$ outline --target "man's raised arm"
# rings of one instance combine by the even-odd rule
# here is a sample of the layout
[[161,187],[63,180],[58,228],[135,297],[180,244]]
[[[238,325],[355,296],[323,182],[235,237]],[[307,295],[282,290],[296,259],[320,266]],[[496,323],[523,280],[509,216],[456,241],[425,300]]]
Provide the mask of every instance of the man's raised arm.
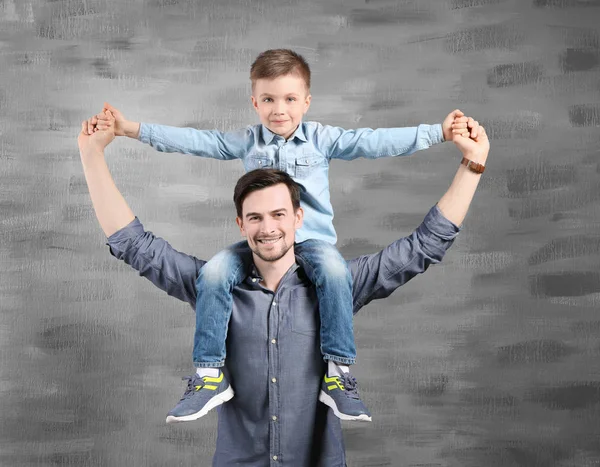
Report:
[[135,217],[125,200],[116,186],[106,163],[104,155],[104,148],[115,138],[114,127],[114,117],[107,111],[108,123],[99,126],[98,130],[89,135],[87,131],[87,121],[82,122],[82,129],[78,137],[78,144],[80,151],[80,155],[88,188],[98,221],[106,236],[108,237],[129,224]]
[[165,240],[146,230],[133,213],[114,183],[104,158],[104,149],[114,138],[113,118],[111,114],[107,122],[98,124],[98,130],[89,135],[86,128],[87,122],[82,122],[82,130],[78,137],[78,143],[82,162],[89,191],[98,220],[107,238],[110,253],[130,266],[167,294],[186,302],[195,310],[196,293],[195,282],[198,272],[206,262],[176,250]]
[[[449,189],[429,212],[419,227],[409,236],[397,240],[378,253],[362,256],[348,262],[353,279],[354,313],[374,299],[384,298],[417,275],[427,270],[429,266],[440,262],[456,236],[469,208],[481,176],[461,163]],[[489,141],[483,127],[479,127],[476,138],[458,137],[453,140],[465,158],[479,164],[485,165],[489,151]]]

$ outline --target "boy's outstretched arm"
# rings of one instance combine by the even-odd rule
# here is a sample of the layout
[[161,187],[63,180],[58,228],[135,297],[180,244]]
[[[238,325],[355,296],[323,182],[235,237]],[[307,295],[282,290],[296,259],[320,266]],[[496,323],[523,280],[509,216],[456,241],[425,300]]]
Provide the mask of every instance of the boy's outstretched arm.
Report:
[[108,103],[104,103],[103,112],[89,119],[87,126],[87,133],[91,134],[98,126],[106,123],[105,111],[110,111],[115,118],[115,136],[127,136],[141,141],[161,152],[171,153],[175,152],[222,160],[241,159],[246,153],[249,146],[248,133],[245,129],[235,132],[222,132],[215,130],[200,130],[192,128],[183,128],[161,125],[135,122],[127,120],[120,111]]
[[351,160],[361,157],[370,158],[391,157],[412,154],[417,151],[429,148],[433,145],[446,141],[452,141],[455,134],[467,135],[471,132],[475,136],[478,123],[466,116],[458,109],[449,113],[441,124],[422,124],[416,127],[390,128],[380,128],[376,129],[364,128],[353,130],[345,130],[341,128],[328,126],[319,126],[317,136],[321,146],[327,148],[326,152],[329,158],[336,158],[346,160]]

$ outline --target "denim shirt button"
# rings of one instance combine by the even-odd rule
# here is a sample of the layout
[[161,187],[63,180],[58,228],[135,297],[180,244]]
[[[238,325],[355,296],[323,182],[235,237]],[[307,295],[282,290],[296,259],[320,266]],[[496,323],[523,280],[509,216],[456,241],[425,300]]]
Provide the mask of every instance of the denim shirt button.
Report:
[[276,378],[272,378],[271,382],[272,381],[274,383],[278,382],[277,381],[277,379]]
[[272,456],[272,458],[275,462],[278,458],[277,455],[273,455],[275,456]]

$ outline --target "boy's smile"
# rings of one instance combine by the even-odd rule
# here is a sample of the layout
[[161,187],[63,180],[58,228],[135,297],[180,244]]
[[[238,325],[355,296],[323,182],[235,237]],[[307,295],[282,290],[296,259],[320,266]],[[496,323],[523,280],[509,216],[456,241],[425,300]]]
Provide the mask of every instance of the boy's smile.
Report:
[[252,97],[252,102],[262,124],[267,127],[270,131],[287,139],[292,136],[310,106],[311,96],[303,78],[294,74],[290,74],[271,79],[259,79],[255,81]]

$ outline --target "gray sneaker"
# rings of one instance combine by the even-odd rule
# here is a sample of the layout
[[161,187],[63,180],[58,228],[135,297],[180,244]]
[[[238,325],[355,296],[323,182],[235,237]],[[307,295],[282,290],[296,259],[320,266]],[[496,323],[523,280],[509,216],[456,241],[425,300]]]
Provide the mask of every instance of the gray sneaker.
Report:
[[355,378],[349,373],[345,373],[341,376],[328,377],[326,373],[322,382],[321,391],[319,395],[319,400],[331,408],[337,417],[344,420],[371,421],[371,414],[358,395],[357,383]]
[[217,378],[205,376],[201,377],[196,374],[182,378],[188,381],[186,390],[183,396],[178,403],[168,414],[166,421],[167,424],[195,420],[205,415],[212,409],[220,405],[229,400],[234,396],[234,392],[229,383],[223,371],[222,370]]

